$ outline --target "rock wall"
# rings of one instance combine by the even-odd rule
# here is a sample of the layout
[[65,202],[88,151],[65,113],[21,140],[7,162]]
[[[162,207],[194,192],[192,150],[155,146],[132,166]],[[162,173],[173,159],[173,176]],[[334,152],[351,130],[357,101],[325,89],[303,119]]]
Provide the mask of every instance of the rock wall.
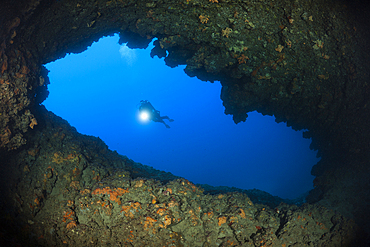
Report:
[[[360,227],[370,232],[366,207],[370,205],[369,164],[369,68],[368,23],[364,22],[368,9],[365,0],[360,7],[340,1],[207,0],[155,1],[112,0],[80,1],[67,0],[51,1],[27,0],[14,2],[5,0],[0,9],[0,73],[0,141],[3,178],[4,202],[14,201],[8,213],[21,223],[14,224],[14,229],[27,226],[32,234],[42,234],[41,243],[58,245],[64,241],[81,244],[74,233],[75,227],[86,232],[126,224],[125,218],[135,218],[137,224],[123,236],[133,236],[131,240],[139,241],[133,229],[153,230],[149,235],[170,230],[176,244],[188,246],[195,241],[194,234],[183,229],[192,229],[192,224],[201,225],[213,233],[213,223],[221,235],[214,236],[206,231],[201,233],[204,243],[245,244],[270,239],[271,243],[284,243],[283,229],[291,223],[293,212],[304,212],[306,221],[313,213],[305,208],[325,206],[355,220]],[[232,211],[231,195],[225,195],[225,205],[217,216],[214,206],[207,208],[200,200],[213,202],[223,198],[205,196],[189,183],[181,180],[165,185],[155,181],[140,180],[137,176],[155,178],[165,184],[175,177],[158,176],[146,169],[131,168],[120,158],[102,158],[107,150],[98,148],[86,138],[67,138],[73,132],[68,125],[55,121],[38,106],[47,96],[48,72],[42,65],[62,57],[67,53],[80,53],[100,37],[119,32],[122,42],[127,42],[130,48],[145,48],[156,37],[151,56],[165,57],[166,64],[171,67],[186,63],[186,74],[208,81],[219,80],[223,84],[221,98],[225,107],[225,113],[233,115],[235,123],[246,120],[248,112],[256,110],[264,114],[272,115],[296,129],[309,129],[304,136],[313,139],[311,148],[318,149],[322,159],[312,170],[316,187],[306,199],[313,204],[297,209],[286,208],[282,216],[265,207],[255,206],[251,219],[259,221],[257,216],[265,212],[279,222],[275,225],[270,221],[261,223],[241,237],[237,237],[237,232],[254,223],[247,220],[234,229],[236,222],[242,221],[246,209],[239,205],[247,203],[248,199],[235,195],[239,210]],[[334,239],[349,243],[356,234],[346,230],[349,236],[337,229],[338,238],[332,236],[334,227],[325,227],[310,231],[324,230],[323,246]],[[96,205],[101,204],[90,214],[113,215],[109,219],[90,217],[76,205]],[[348,221],[332,214],[327,223],[346,229]],[[137,198],[143,185],[155,189],[157,194],[148,192],[141,201]],[[64,149],[47,143],[60,137],[68,148]],[[45,226],[45,216],[55,219],[54,225]],[[58,197],[63,185],[68,191],[68,196]],[[30,235],[21,237],[25,241],[39,241]],[[76,150],[81,145],[92,151],[88,153]],[[154,217],[152,213],[160,208],[162,213]],[[89,195],[87,199],[80,199],[81,193]],[[161,235],[160,241],[167,242],[166,235]],[[196,194],[186,195],[188,188]],[[158,194],[166,195],[157,202]],[[120,171],[109,171],[110,167],[115,167]],[[192,197],[196,202],[188,207]],[[181,209],[172,208],[178,202]],[[74,163],[76,170],[69,170]],[[117,168],[114,162],[122,163]],[[67,236],[68,240],[56,236]],[[93,238],[91,244],[98,244]],[[136,217],[133,212],[140,212]]]

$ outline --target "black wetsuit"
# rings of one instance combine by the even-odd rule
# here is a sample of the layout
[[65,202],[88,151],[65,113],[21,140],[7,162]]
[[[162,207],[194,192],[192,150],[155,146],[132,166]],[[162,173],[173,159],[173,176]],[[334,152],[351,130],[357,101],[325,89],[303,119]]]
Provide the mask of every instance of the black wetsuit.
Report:
[[164,120],[165,119],[169,120],[171,122],[175,120],[171,119],[167,116],[160,116],[160,111],[156,110],[149,101],[145,100],[141,100],[140,102],[141,104],[139,108],[139,111],[148,111],[150,120],[154,121],[155,122],[160,122],[164,124],[167,128],[170,128],[170,126],[165,123]]

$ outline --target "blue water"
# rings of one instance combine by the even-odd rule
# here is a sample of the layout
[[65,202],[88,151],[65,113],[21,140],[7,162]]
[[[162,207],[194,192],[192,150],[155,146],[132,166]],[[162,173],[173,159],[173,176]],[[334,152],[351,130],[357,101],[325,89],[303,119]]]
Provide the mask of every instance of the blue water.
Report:
[[[171,69],[165,65],[163,59],[151,58],[149,54],[152,46],[145,50],[141,49],[132,50],[123,45],[118,44],[118,34],[113,37],[105,37],[80,54],[72,54],[46,65],[50,72],[49,98],[43,103],[47,109],[64,118],[81,133],[100,137],[110,148],[140,163],[181,176],[195,183],[204,183],[215,186],[223,185],[247,189],[256,188],[284,198],[294,198],[313,188],[312,183],[314,177],[310,175],[311,167],[320,160],[315,157],[317,152],[309,150],[310,140],[302,138],[302,131],[294,131],[283,123],[274,123],[274,117],[262,115],[256,112],[249,113],[247,121],[236,125],[232,120],[232,116],[224,114],[224,108],[220,99],[221,83],[203,82],[195,78],[190,78],[183,72],[184,66]],[[169,124],[171,128],[166,128],[163,124],[153,122],[143,123],[138,120],[138,103],[144,99],[150,101],[157,110],[175,120]]]

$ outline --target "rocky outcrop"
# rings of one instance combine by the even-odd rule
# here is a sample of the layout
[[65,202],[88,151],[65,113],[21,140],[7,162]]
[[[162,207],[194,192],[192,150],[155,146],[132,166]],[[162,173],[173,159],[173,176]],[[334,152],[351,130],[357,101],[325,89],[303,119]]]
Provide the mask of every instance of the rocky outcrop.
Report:
[[[103,246],[113,245],[134,246],[250,246],[276,245],[283,246],[292,243],[301,246],[312,244],[316,246],[350,246],[358,242],[361,237],[361,229],[352,221],[322,206],[306,204],[300,207],[283,203],[272,207],[262,204],[269,195],[252,191],[245,193],[220,191],[210,194],[186,180],[134,162],[126,157],[109,150],[99,138],[81,135],[64,120],[47,111],[42,107],[38,107],[35,117],[41,120],[33,134],[26,134],[27,143],[2,161],[1,186],[2,195],[0,207],[2,214],[0,229],[3,236],[0,240],[2,246],[18,245],[23,246]],[[272,205],[278,198],[266,203]]]
[[[186,63],[185,73],[203,80],[222,82],[222,98],[226,114],[232,114],[236,123],[246,120],[248,111],[256,110],[264,114],[272,115],[296,129],[308,129],[304,136],[313,140],[311,148],[318,149],[322,159],[313,169],[316,187],[307,198],[313,207],[326,206],[354,219],[363,228],[370,230],[366,208],[369,204],[369,128],[369,66],[368,23],[364,22],[367,10],[365,1],[361,8],[338,1],[254,1],[236,0],[133,1],[129,0],[95,1],[5,1],[0,10],[0,19],[3,26],[0,31],[0,145],[4,174],[13,174],[3,178],[4,200],[14,200],[14,209],[10,210],[14,217],[24,217],[23,224],[30,224],[33,231],[42,230],[42,217],[57,212],[56,203],[62,203],[67,216],[56,216],[67,224],[58,230],[66,234],[76,227],[88,226],[85,230],[109,224],[103,219],[98,220],[76,210],[81,191],[89,196],[81,203],[94,205],[105,202],[116,217],[145,209],[150,217],[143,212],[137,216],[144,228],[155,228],[151,234],[171,229],[175,243],[189,245],[190,237],[171,224],[191,226],[191,218],[203,226],[213,221],[219,227],[235,225],[241,211],[226,211],[234,204],[225,202],[222,214],[206,219],[194,210],[198,207],[214,214],[214,209],[206,208],[200,200],[188,209],[186,205],[180,210],[169,208],[173,196],[180,198],[183,205],[192,198],[207,198],[189,184],[170,176],[162,181],[171,185],[159,185],[154,181],[143,181],[141,186],[149,186],[159,193],[168,194],[158,207],[149,203],[150,193],[140,202],[134,197],[139,193],[135,172],[148,179],[154,177],[150,170],[129,167],[121,158],[106,159],[106,165],[99,167],[100,161],[91,161],[110,152],[105,147],[93,148],[101,142],[84,144],[88,139],[67,138],[73,131],[65,124],[55,124],[55,136],[49,134],[53,127],[46,124],[49,116],[38,105],[48,96],[47,87],[49,82],[44,64],[62,57],[71,52],[79,53],[103,36],[119,32],[121,40],[132,48],[145,48],[156,37],[151,56],[165,57],[166,64],[171,67]],[[280,226],[256,225],[254,231],[246,233],[251,244],[255,239],[278,241],[287,222],[292,222],[287,210],[284,217],[274,216]],[[207,236],[205,240],[244,244],[234,233],[241,229],[225,230],[234,237]],[[69,148],[49,147],[45,138],[60,138],[64,132],[63,140]],[[61,189],[62,185],[74,193],[55,200],[55,188]],[[330,224],[348,225],[338,216],[331,216]],[[65,163],[75,163],[76,171],[62,170]],[[86,154],[73,148],[88,146],[92,153]],[[195,192],[188,198],[178,191],[186,191],[188,187]],[[109,171],[110,167],[115,167],[114,162],[120,163],[118,172]],[[39,177],[38,181],[26,177],[29,172]],[[153,211],[163,209],[162,214],[153,217]],[[56,227],[48,229],[53,239]],[[175,220],[177,214],[188,221]],[[51,207],[54,211],[45,211],[45,204]],[[122,192],[118,188],[130,191],[130,195]],[[275,236],[266,236],[271,229]],[[259,215],[257,207],[253,219]],[[194,213],[184,216],[189,209]],[[54,239],[55,243],[68,240]],[[217,197],[203,199],[214,201]],[[131,207],[127,213],[123,207]],[[250,221],[240,225],[251,225]],[[307,210],[306,221],[310,217]]]

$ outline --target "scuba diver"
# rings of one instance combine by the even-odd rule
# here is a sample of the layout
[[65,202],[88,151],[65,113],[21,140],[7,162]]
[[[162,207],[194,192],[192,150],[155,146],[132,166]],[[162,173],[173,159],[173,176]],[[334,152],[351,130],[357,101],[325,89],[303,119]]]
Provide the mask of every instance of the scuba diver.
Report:
[[170,128],[170,126],[165,123],[164,120],[165,119],[169,120],[169,122],[173,122],[174,120],[169,118],[168,116],[160,116],[160,111],[156,110],[148,100],[141,100],[139,109],[140,117],[143,120],[151,120],[155,122],[159,122],[163,123],[166,127],[166,128]]

